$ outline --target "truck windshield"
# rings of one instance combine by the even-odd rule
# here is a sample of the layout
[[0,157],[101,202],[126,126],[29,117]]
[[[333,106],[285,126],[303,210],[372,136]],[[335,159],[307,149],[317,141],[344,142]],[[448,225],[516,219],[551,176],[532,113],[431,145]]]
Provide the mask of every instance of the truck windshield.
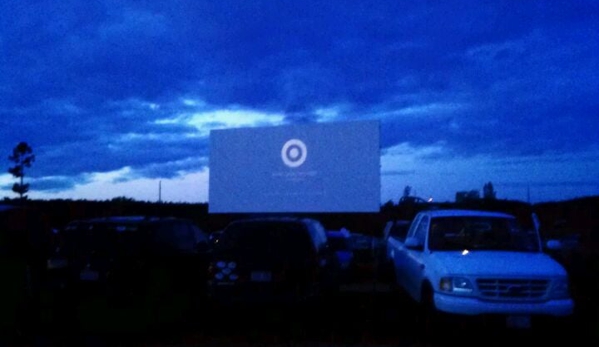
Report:
[[515,219],[496,217],[461,216],[453,217],[437,217],[431,220],[429,236],[429,250],[462,250],[466,249],[477,250],[501,250],[531,252],[535,252],[539,251],[539,247],[538,240],[534,231],[528,231],[521,228]]

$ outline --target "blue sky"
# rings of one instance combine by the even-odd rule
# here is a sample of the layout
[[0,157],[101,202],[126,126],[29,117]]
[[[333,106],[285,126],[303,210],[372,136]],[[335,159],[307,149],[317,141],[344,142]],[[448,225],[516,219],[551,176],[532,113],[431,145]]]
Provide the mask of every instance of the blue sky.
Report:
[[[499,198],[537,202],[561,200],[599,194],[599,3],[592,1],[459,1],[259,1],[157,0],[137,1],[40,1],[4,0],[0,5],[0,150],[8,156],[19,141],[28,141],[37,158],[26,174],[31,199],[79,199],[102,200],[125,196],[143,201],[157,201],[160,181],[163,202],[208,202],[210,129],[376,119],[381,121],[381,201],[397,200],[409,184],[414,195],[439,201],[452,201],[457,191],[481,189],[486,182],[492,182]],[[17,197],[10,189],[15,180],[6,172],[0,175],[0,197]]]

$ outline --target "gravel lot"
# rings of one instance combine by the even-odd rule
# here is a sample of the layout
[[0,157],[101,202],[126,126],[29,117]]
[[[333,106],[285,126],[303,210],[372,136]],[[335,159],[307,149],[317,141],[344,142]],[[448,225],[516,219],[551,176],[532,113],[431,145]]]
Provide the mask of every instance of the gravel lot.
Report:
[[385,284],[364,282],[346,286],[335,300],[312,307],[302,307],[291,310],[278,307],[262,308],[258,310],[220,309],[207,310],[197,316],[197,320],[185,326],[179,325],[170,327],[165,325],[150,332],[134,332],[135,316],[125,312],[115,313],[110,317],[98,307],[79,313],[108,322],[117,322],[122,329],[117,332],[110,333],[105,330],[79,332],[67,322],[51,319],[45,334],[36,338],[17,341],[7,344],[11,346],[193,346],[341,346],[430,346],[480,345],[493,346],[552,343],[560,338],[580,346],[597,346],[599,329],[595,319],[583,316],[558,324],[551,329],[527,330],[506,329],[498,327],[485,327],[476,322],[452,325],[450,329],[438,331],[427,339],[419,333],[418,309],[398,293],[391,292]]

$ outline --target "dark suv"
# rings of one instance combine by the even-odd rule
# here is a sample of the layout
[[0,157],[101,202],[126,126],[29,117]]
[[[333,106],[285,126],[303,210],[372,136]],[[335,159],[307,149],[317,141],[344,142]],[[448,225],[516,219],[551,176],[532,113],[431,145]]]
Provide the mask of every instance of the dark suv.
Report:
[[68,280],[67,287],[73,297],[83,300],[92,297],[100,297],[106,300],[108,306],[130,306],[143,308],[146,318],[164,318],[164,309],[172,313],[174,308],[179,308],[184,311],[200,302],[205,292],[208,246],[207,234],[190,220],[169,217],[117,216],[102,218],[72,221],[61,232],[61,254],[67,261]]
[[329,248],[325,229],[318,220],[306,218],[280,217],[257,217],[233,221],[223,230],[218,243],[214,247],[209,269],[209,294],[217,304],[266,304],[270,303],[285,304],[302,303],[338,288],[338,262],[333,251]]

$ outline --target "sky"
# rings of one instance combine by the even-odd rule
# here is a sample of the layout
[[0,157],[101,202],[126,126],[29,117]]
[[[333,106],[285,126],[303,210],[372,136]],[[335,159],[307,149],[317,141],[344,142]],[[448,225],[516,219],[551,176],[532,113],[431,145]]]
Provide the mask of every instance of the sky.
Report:
[[214,129],[365,120],[380,120],[381,203],[398,200],[409,185],[414,196],[441,202],[454,200],[457,191],[482,190],[484,184],[491,181],[499,199],[521,200],[534,203],[565,200],[599,194],[599,3],[593,0],[561,1],[419,1],[377,0],[345,1],[111,0],[107,1],[3,0],[0,5],[0,153],[5,152],[4,168],[0,174],[0,197],[18,197],[11,189],[16,180],[8,171],[12,150],[21,140],[29,143],[36,157],[33,165],[25,170],[25,182],[30,184],[29,199],[106,200],[121,196],[141,201],[208,202],[210,131]]

